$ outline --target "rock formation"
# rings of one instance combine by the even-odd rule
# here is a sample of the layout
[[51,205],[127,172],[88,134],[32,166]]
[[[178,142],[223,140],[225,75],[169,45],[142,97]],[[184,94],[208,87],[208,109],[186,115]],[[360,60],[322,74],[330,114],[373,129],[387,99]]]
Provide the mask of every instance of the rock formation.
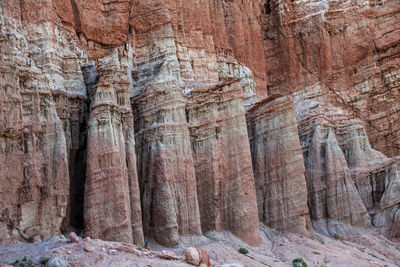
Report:
[[[298,93],[295,98],[298,102],[296,111],[299,125],[299,133],[305,161],[310,211],[314,226],[319,231],[333,235],[337,233],[346,233],[346,225],[365,227],[370,227],[370,215],[374,226],[380,227],[384,225],[390,228],[392,223],[397,224],[398,219],[396,213],[400,194],[396,193],[398,181],[397,160],[385,157],[382,153],[372,149],[360,120],[348,114],[343,109],[323,103],[324,95],[306,100],[304,94]],[[392,195],[389,201],[382,195]]]
[[67,208],[69,197],[68,153],[71,146],[69,135],[65,134],[64,130],[69,134],[73,133],[71,125],[65,125],[69,116],[69,107],[65,104],[63,117],[58,114],[61,110],[57,103],[68,97],[72,101],[80,102],[85,89],[78,62],[79,48],[70,51],[69,46],[73,46],[73,41],[68,40],[68,34],[58,30],[45,23],[26,22],[24,30],[21,25],[21,21],[2,13],[0,17],[1,53],[1,113],[0,117],[1,133],[1,166],[0,170],[2,198],[0,202],[1,219],[0,223],[1,233],[0,242],[18,238],[29,239],[36,235],[49,235],[59,233],[63,221],[67,215]]
[[166,246],[174,246],[178,244],[179,234],[201,234],[199,210],[197,198],[195,175],[190,145],[189,133],[185,117],[185,109],[183,97],[179,89],[174,84],[162,83],[149,86],[148,91],[133,98],[132,101],[135,115],[136,149],[138,156],[138,170],[142,204],[144,232],[146,236],[153,236],[155,240]]
[[398,89],[399,83],[400,7],[397,0],[346,1],[297,1],[285,0],[281,1],[263,0],[263,8],[261,17],[266,63],[266,81],[269,94],[276,93],[284,94],[317,86],[330,93],[329,102],[342,107],[348,112],[354,113],[361,118],[373,147],[391,157],[400,154],[399,146],[400,128],[395,124],[399,119],[399,96]]
[[310,235],[311,225],[307,203],[307,191],[303,158],[299,140],[293,102],[290,97],[283,97],[278,95],[274,95],[266,99],[257,103],[247,111],[247,120],[249,137],[252,156],[254,176],[256,183],[257,198],[260,221],[273,228],[283,231],[290,231],[300,233],[304,235]]
[[[400,72],[400,6],[397,0],[346,1],[196,0],[130,0],[107,1],[85,0],[1,0],[0,9],[0,243],[75,230],[78,234],[112,240],[140,243],[153,239],[164,245],[175,246],[183,234],[201,235],[209,230],[230,231],[253,245],[259,240],[259,220],[279,230],[310,235],[309,216],[315,230],[330,235],[347,231],[349,225],[360,227],[376,227],[393,239],[400,237],[399,192],[400,114],[399,98]],[[295,104],[295,119],[291,97]]]
[[142,229],[140,195],[137,177],[133,121],[133,116],[130,105],[129,94],[129,85],[127,67],[128,57],[123,55],[124,51],[121,47],[122,52],[115,49],[111,56],[99,60],[98,81],[91,93],[91,100],[88,137],[87,170],[84,197],[84,222],[86,235],[96,238],[132,243],[132,242],[144,244]]
[[228,230],[251,244],[258,244],[260,235],[257,214],[257,208],[254,183],[252,172],[251,158],[247,134],[243,95],[242,88],[237,80],[230,80],[212,87],[195,89],[188,96],[187,115],[190,131],[196,177],[202,227],[203,231],[212,230],[222,231]]

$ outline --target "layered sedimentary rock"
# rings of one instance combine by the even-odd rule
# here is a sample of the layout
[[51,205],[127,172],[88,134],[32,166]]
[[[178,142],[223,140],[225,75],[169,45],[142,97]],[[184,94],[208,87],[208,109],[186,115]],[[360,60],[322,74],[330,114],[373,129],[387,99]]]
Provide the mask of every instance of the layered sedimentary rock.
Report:
[[91,100],[88,136],[87,169],[85,188],[84,214],[85,234],[94,238],[144,244],[142,229],[139,186],[137,177],[133,120],[129,97],[129,85],[127,67],[128,61],[127,52],[123,47],[116,50],[108,57],[102,58],[98,63],[98,81],[91,93]]
[[[74,228],[79,232],[84,229],[83,212],[84,201],[86,210],[86,234],[114,240],[143,243],[142,219],[144,224],[144,235],[167,245],[176,245],[181,234],[201,234],[201,224],[205,229],[230,230],[249,242],[257,239],[253,215],[242,221],[245,206],[252,213],[251,188],[248,151],[244,142],[243,113],[269,94],[278,93],[295,95],[300,133],[305,160],[310,212],[316,228],[327,233],[341,231],[344,223],[367,227],[370,214],[372,223],[393,237],[398,236],[398,159],[386,157],[372,147],[391,157],[399,154],[399,72],[400,8],[396,0],[378,1],[283,1],[135,0],[102,1],[90,0],[1,0],[0,5],[0,111],[0,194],[0,241],[23,237],[27,239],[38,234],[47,235]],[[269,208],[260,209],[264,222],[284,231],[298,220],[302,221],[294,231],[303,232],[307,215],[304,206],[304,185],[294,192],[289,182],[293,180],[303,185],[298,148],[292,150],[280,145],[286,142],[295,145],[295,124],[289,107],[278,100],[255,106],[249,113],[253,151],[265,152],[253,156],[255,180],[272,182],[263,185],[265,196],[257,195]],[[219,210],[208,204],[201,181],[216,182],[202,173],[215,169],[215,163],[231,168],[224,173],[212,173],[224,185],[230,180],[244,183],[243,187],[215,201],[221,205],[221,214],[230,209],[240,220],[221,219],[199,220]],[[275,189],[290,192],[279,194],[280,199],[267,198]],[[236,156],[227,157],[223,152],[242,155],[245,160],[234,163]],[[300,201],[291,203],[287,194],[295,194]],[[278,123],[272,114],[289,119]],[[244,236],[240,229],[249,229],[251,237]],[[239,196],[227,205],[221,203],[234,196]],[[238,83],[230,86],[224,82],[237,79]],[[213,136],[202,141],[201,135]],[[135,151],[138,157],[137,177]],[[85,177],[88,190],[84,194]],[[193,150],[200,143],[205,146]],[[279,187],[279,181],[288,185]],[[213,160],[205,161],[210,154]]]
[[266,74],[268,93],[288,93],[314,86],[319,86],[325,91],[330,92],[329,101],[345,108],[348,112],[357,114],[363,122],[373,147],[389,156],[399,155],[400,151],[399,141],[400,135],[400,129],[397,122],[399,118],[399,96],[398,89],[400,78],[399,72],[400,52],[400,6],[397,0],[345,1],[292,1],[288,0],[280,1],[263,0],[263,9],[261,17],[266,63]]
[[136,149],[138,156],[138,169],[143,215],[144,234],[152,237],[158,242],[167,246],[174,246],[178,244],[179,235],[190,234],[201,234],[200,219],[196,188],[196,182],[190,145],[189,133],[186,121],[184,100],[180,90],[171,82],[149,86],[148,91],[133,98],[132,101],[135,115]]
[[[0,120],[2,125],[2,159],[0,175],[3,200],[1,202],[1,242],[20,237],[28,239],[35,235],[47,235],[59,233],[63,221],[69,213],[67,207],[70,193],[68,168],[72,167],[69,161],[73,147],[70,136],[75,134],[79,135],[79,128],[69,124],[70,121],[79,121],[82,100],[86,90],[78,62],[86,59],[67,32],[63,31],[44,21],[42,16],[38,15],[35,20],[27,21],[10,11],[6,2],[2,2],[0,19],[1,35],[1,53],[2,77],[0,81],[2,89],[2,116]],[[15,12],[19,12],[26,6],[20,6]],[[70,115],[76,111],[73,119]]]
[[[306,177],[309,195],[310,212],[314,227],[319,231],[330,234],[346,232],[346,224],[363,227],[369,227],[372,218],[373,226],[391,228],[393,224],[397,225],[398,217],[397,213],[399,199],[398,188],[398,175],[396,159],[387,158],[381,153],[371,148],[363,126],[360,120],[350,115],[342,109],[331,105],[323,103],[324,95],[308,98],[307,94],[297,94],[297,117],[299,125],[299,132],[307,173]],[[389,230],[387,235],[394,237],[397,231]]]
[[257,103],[247,111],[246,117],[253,164],[253,169],[256,186],[259,217],[260,220],[269,226],[282,231],[290,231],[300,233],[306,235],[310,235],[311,225],[307,203],[307,191],[303,158],[299,140],[293,102],[290,97],[283,97],[278,95],[274,95],[266,99]]
[[247,133],[242,86],[240,85],[239,80],[230,80],[212,87],[195,89],[189,93],[186,111],[190,131],[194,164],[196,172],[197,188],[200,209],[201,221],[203,231],[214,230],[219,231],[228,230],[237,236],[251,244],[258,244],[260,235],[258,222],[256,198],[249,145],[247,138]]

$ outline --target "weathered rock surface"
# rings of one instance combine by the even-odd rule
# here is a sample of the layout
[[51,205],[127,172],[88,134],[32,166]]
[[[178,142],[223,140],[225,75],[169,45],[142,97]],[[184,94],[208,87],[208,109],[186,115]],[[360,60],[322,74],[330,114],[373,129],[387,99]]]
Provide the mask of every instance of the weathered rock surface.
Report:
[[88,136],[87,169],[85,188],[84,214],[85,234],[92,237],[131,243],[144,243],[142,229],[139,186],[137,178],[133,120],[129,97],[129,85],[127,67],[128,56],[127,58],[125,48],[116,49],[109,57],[103,58],[98,62],[98,81],[91,93],[91,100]]
[[[394,224],[398,224],[398,217],[397,213],[399,197],[397,190],[398,179],[397,160],[385,157],[382,153],[372,149],[360,120],[350,115],[342,109],[322,102],[324,96],[306,98],[302,93],[296,96],[297,102],[297,117],[299,125],[299,133],[305,161],[307,183],[309,195],[309,202],[311,217],[317,230],[332,235],[336,233],[346,232],[346,225],[350,225],[369,228],[371,219],[375,226],[389,228]],[[398,231],[386,231],[389,236],[394,235]]]
[[246,116],[252,157],[254,176],[256,185],[259,219],[268,226],[283,231],[290,231],[299,233],[305,235],[310,235],[311,231],[311,224],[307,202],[307,191],[303,158],[299,140],[293,102],[290,97],[283,97],[278,95],[274,95],[266,99],[257,103],[251,108],[247,112]]
[[132,99],[135,117],[136,149],[138,156],[138,169],[143,215],[144,232],[146,236],[152,236],[157,241],[166,246],[177,246],[180,234],[201,234],[200,219],[196,188],[196,181],[190,145],[189,133],[185,117],[184,100],[179,89],[173,84],[156,84],[146,92]]
[[400,154],[399,145],[400,129],[398,125],[399,117],[399,94],[398,90],[400,78],[399,74],[400,50],[400,6],[398,0],[344,1],[323,1],[319,0],[305,1],[292,1],[288,0],[278,1],[264,0],[263,13],[260,17],[262,26],[266,63],[266,76],[268,93],[287,93],[306,89],[313,86],[320,86],[325,92],[329,92],[329,102],[343,107],[347,112],[354,113],[361,118],[373,147],[389,156],[395,156]]
[[68,38],[68,33],[61,31],[49,24],[26,21],[23,28],[21,20],[4,15],[8,9],[3,9],[7,3],[3,2],[0,18],[1,52],[1,111],[0,115],[1,139],[0,165],[1,191],[0,210],[1,214],[0,225],[1,231],[0,242],[5,242],[10,239],[19,238],[29,239],[37,235],[48,235],[60,232],[61,225],[66,216],[69,196],[69,154],[72,145],[67,134],[74,134],[72,127],[66,127],[70,109],[65,105],[65,121],[60,120],[58,103],[65,97],[76,103],[81,101],[85,88],[79,66],[80,56],[78,47]]
[[247,138],[247,132],[242,88],[237,80],[231,80],[212,87],[196,89],[190,92],[188,96],[188,104],[186,110],[190,131],[196,177],[202,227],[203,231],[214,230],[219,231],[228,230],[249,243],[254,244],[259,243],[259,227],[258,223],[256,198],[249,145]]
[[[307,233],[307,210],[305,204],[304,178],[291,106],[279,99],[253,107],[257,101],[275,93],[294,96],[305,165],[308,201],[314,228],[328,234],[344,231],[347,225],[369,227],[370,222],[392,238],[399,237],[399,170],[397,156],[400,152],[399,102],[400,8],[397,0],[346,1],[194,0],[130,0],[107,1],[85,0],[1,0],[0,8],[0,243],[20,238],[31,239],[70,230],[106,239],[143,243],[144,236],[169,246],[175,246],[183,234],[201,235],[202,230],[229,230],[249,242],[256,242],[258,229],[256,194],[259,202],[259,215],[263,222],[279,229]],[[253,150],[253,171],[247,140],[244,111],[249,109],[248,118]],[[217,208],[206,195],[212,191]],[[257,191],[254,186],[253,174],[257,183]]]

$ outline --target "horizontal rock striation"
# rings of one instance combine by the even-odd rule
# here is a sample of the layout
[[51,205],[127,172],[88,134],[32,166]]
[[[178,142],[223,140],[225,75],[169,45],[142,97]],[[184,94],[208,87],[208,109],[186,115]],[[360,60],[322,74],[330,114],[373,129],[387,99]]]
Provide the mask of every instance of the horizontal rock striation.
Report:
[[220,231],[228,230],[250,244],[257,244],[260,237],[257,212],[256,196],[252,171],[251,158],[247,134],[242,86],[239,84],[239,80],[231,80],[211,87],[195,89],[187,96],[188,100],[186,110],[190,133],[195,171],[196,175],[201,221],[203,231],[213,230]]
[[[0,243],[71,231],[104,239],[140,243],[151,238],[166,246],[176,246],[181,236],[188,234],[198,235],[209,230],[228,230],[252,244],[258,242],[258,219],[274,228],[309,234],[306,197],[314,229],[327,234],[346,232],[346,224],[363,227],[375,226],[391,238],[399,237],[399,171],[397,155],[400,151],[399,103],[400,8],[397,0],[344,1],[196,0],[130,0],[107,1],[85,0],[1,0],[0,9]],[[291,96],[294,100],[298,131],[294,118]],[[304,165],[299,151],[299,140],[302,148]],[[274,98],[276,92],[286,97]]]
[[310,235],[311,231],[311,224],[307,202],[307,191],[303,158],[299,140],[293,102],[291,98],[286,96],[273,95],[265,100],[259,102],[247,111],[246,117],[252,157],[254,177],[256,185],[259,219],[268,226],[283,231],[289,231],[299,233],[305,235]]
[[400,128],[396,122],[399,118],[399,97],[398,88],[400,81],[399,71],[400,53],[400,7],[397,0],[376,0],[360,2],[348,1],[323,1],[319,0],[305,1],[279,1],[263,0],[263,8],[261,17],[266,63],[266,77],[268,93],[289,93],[315,86],[320,86],[324,91],[329,92],[329,102],[342,107],[348,112],[356,114],[362,121],[373,147],[391,157],[400,154],[399,146]]
[[[299,131],[307,173],[306,175],[309,194],[309,203],[311,216],[314,221],[314,227],[320,231],[332,234],[346,231],[346,226],[342,223],[369,228],[371,219],[375,226],[389,228],[398,221],[396,213],[399,196],[397,192],[398,175],[396,159],[387,158],[381,153],[371,148],[363,126],[360,120],[350,115],[342,109],[319,101],[315,99],[299,101],[297,107],[297,117],[299,125]],[[386,231],[389,236],[397,231]],[[391,218],[387,219],[392,208]],[[389,204],[381,206],[380,202]],[[381,213],[385,210],[385,216]]]
[[91,100],[88,136],[87,169],[85,188],[84,214],[85,234],[91,237],[130,243],[134,242],[144,244],[142,229],[139,186],[137,178],[133,121],[129,98],[129,82],[127,78],[127,63],[128,59],[125,55],[122,47],[120,51],[116,50],[109,56],[98,61],[98,81],[91,93]]
[[[1,221],[0,225],[1,233],[0,242],[6,242],[12,239],[30,239],[38,235],[59,234],[62,223],[69,226],[69,198],[70,192],[69,172],[75,165],[68,160],[75,158],[74,151],[79,150],[79,139],[71,141],[71,136],[79,136],[79,129],[84,108],[83,100],[86,91],[79,63],[85,60],[85,56],[68,33],[51,24],[40,21],[44,18],[37,15],[36,20],[28,21],[25,16],[19,18],[8,9],[7,2],[3,2],[0,17],[0,36],[2,75],[0,80],[2,91],[1,102],[1,144],[2,150],[0,154],[2,159],[0,175],[3,199],[0,203]],[[18,7],[15,12],[22,12]]]
[[201,235],[200,219],[196,188],[196,181],[190,145],[189,132],[186,120],[184,100],[180,90],[173,84],[157,84],[152,87],[148,86],[148,91],[133,98],[132,103],[134,109],[136,136],[136,149],[138,157],[138,171],[142,204],[144,232],[146,236],[152,237],[158,242],[167,246],[177,246],[180,235],[191,234]]

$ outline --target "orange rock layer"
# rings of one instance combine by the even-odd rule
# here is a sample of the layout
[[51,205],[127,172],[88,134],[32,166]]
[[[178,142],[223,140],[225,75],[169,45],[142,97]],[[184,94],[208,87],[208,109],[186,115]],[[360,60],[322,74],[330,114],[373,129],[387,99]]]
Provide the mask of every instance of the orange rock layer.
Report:
[[259,241],[259,221],[282,231],[292,231],[305,235],[311,235],[310,218],[314,230],[330,235],[348,231],[346,225],[378,228],[392,239],[400,237],[399,227],[400,179],[397,156],[400,152],[399,100],[400,70],[400,7],[397,0],[346,1],[196,0],[1,0],[0,9],[0,243],[51,235],[72,230],[95,238],[140,243],[153,239],[164,245],[177,246],[181,236],[206,234],[210,230],[229,231],[253,245]]

